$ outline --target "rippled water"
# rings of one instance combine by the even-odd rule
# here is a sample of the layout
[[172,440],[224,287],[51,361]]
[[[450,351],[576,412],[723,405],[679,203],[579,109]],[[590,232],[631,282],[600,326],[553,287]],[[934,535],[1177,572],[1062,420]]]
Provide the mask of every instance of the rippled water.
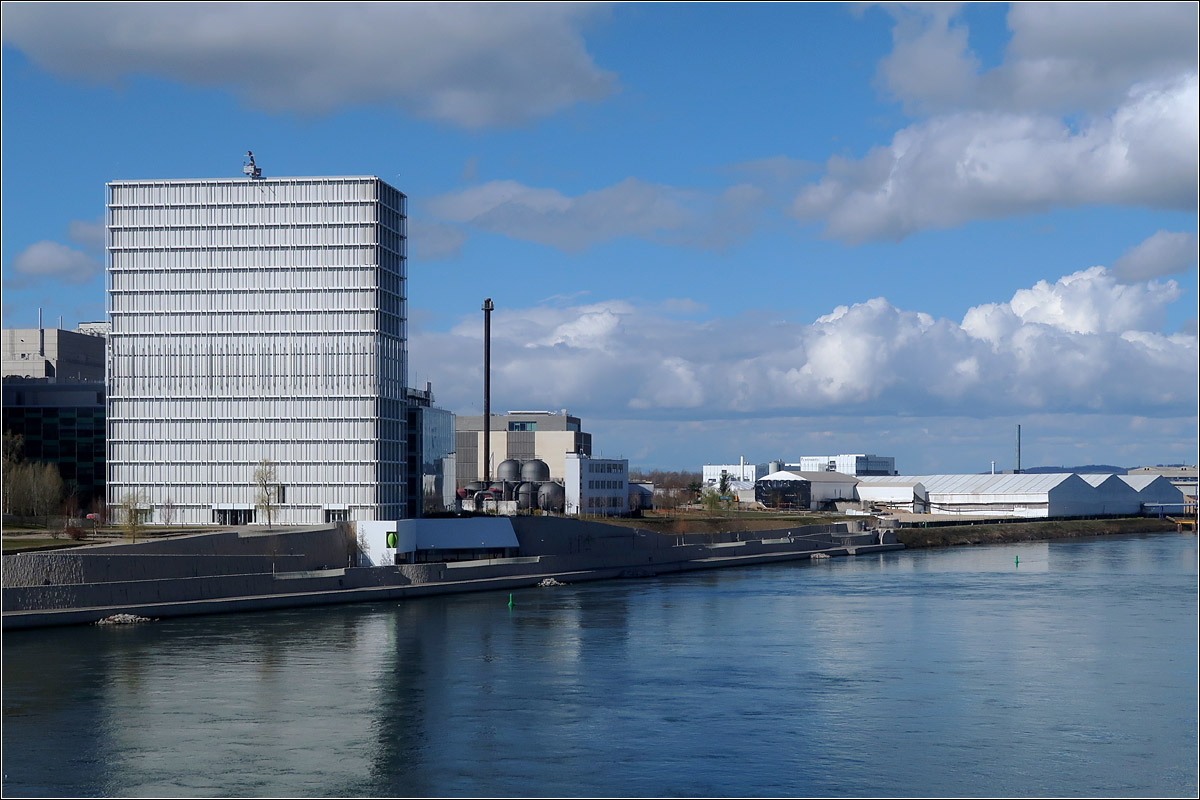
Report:
[[494,593],[366,605],[164,621],[152,625],[7,633],[3,642],[3,795],[92,795],[787,796],[1197,796],[1197,539],[1173,534],[897,553],[541,589]]

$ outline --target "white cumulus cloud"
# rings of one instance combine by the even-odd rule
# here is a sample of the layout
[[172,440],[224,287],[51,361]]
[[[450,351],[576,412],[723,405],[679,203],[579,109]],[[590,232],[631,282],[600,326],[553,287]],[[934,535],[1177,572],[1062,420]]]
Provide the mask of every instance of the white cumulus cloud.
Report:
[[1101,203],[1183,209],[1194,207],[1200,145],[1200,104],[1196,74],[1165,84],[1137,86],[1114,113],[1076,130],[1059,118],[974,111],[940,116],[899,130],[888,147],[877,147],[860,160],[835,157],[829,160],[823,179],[802,189],[791,210],[800,220],[824,220],[827,235],[853,242],[884,239],[897,240],[924,229],[953,227],[970,220],[1048,211],[1056,207]]
[[33,3],[5,4],[3,42],[24,51],[35,63],[61,76],[111,83],[132,75],[154,75],[195,85],[230,89],[251,106],[268,110],[321,114],[355,104],[394,105],[417,115],[467,127],[519,124],[563,110],[576,103],[602,99],[616,89],[616,76],[597,67],[587,51],[580,29],[597,8],[589,4],[391,3]]
[[[670,306],[648,306],[626,301],[499,310],[493,316],[493,397],[498,406],[567,408],[606,418],[703,419],[816,414],[998,415],[1032,413],[1191,414],[1196,406],[1197,338],[1193,332],[1161,333],[1164,308],[1180,296],[1175,282],[1123,285],[1101,266],[1020,290],[1009,300],[968,309],[961,323],[899,308],[880,298],[837,308],[809,324],[783,321],[750,325],[747,318],[682,319]],[[478,413],[481,377],[478,365],[464,369],[455,354],[481,351],[480,321],[473,318],[448,333],[414,332],[411,347],[414,375],[433,380],[440,402],[461,413]]]

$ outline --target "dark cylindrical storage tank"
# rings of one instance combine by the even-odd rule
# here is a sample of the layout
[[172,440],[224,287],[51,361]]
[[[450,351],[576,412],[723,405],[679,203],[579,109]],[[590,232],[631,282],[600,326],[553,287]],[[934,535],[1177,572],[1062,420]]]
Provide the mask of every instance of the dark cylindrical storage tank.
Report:
[[521,478],[521,465],[518,460],[509,458],[504,460],[498,465],[495,478],[499,481],[519,481]]
[[543,461],[539,459],[532,459],[524,463],[521,468],[521,479],[525,481],[541,482],[548,481],[550,477],[548,465]]
[[546,482],[541,484],[538,490],[538,507],[545,511],[562,512],[565,506],[565,491],[563,485],[555,483]]
[[517,506],[519,510],[528,510],[536,507],[538,488],[536,484],[531,482],[520,483],[515,493],[515,497],[517,501]]

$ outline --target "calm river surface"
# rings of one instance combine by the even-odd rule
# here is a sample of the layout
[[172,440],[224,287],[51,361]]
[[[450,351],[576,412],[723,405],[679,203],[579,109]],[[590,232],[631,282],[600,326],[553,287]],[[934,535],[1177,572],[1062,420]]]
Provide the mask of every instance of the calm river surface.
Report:
[[3,796],[355,796],[359,795],[516,796],[1197,796],[1197,541],[1194,536],[1161,534],[887,554],[518,591],[511,610],[504,592],[378,604],[186,619],[136,626],[15,632],[3,635]]

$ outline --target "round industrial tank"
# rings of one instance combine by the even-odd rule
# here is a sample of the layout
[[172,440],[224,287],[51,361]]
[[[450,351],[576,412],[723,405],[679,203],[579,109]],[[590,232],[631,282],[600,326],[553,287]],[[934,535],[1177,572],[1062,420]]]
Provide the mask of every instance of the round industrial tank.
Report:
[[511,485],[503,481],[498,481],[491,484],[490,488],[495,496],[497,500],[503,500],[507,501],[512,499],[511,489]]
[[548,465],[543,461],[539,459],[533,459],[524,463],[521,468],[521,479],[525,481],[541,482],[548,481],[550,477]]
[[772,474],[783,470],[784,464],[782,461],[771,461],[768,465],[768,474]]
[[562,512],[565,507],[565,491],[563,486],[556,483],[546,482],[541,484],[538,490],[538,507],[546,511]]
[[503,461],[498,465],[495,478],[500,481],[517,481],[521,479],[521,465],[518,460],[509,458]]
[[473,494],[483,490],[486,488],[484,483],[477,481],[466,484],[464,488],[466,492],[473,495]]
[[515,494],[519,510],[527,510],[536,507],[538,488],[536,484],[531,482],[524,482],[519,484]]

